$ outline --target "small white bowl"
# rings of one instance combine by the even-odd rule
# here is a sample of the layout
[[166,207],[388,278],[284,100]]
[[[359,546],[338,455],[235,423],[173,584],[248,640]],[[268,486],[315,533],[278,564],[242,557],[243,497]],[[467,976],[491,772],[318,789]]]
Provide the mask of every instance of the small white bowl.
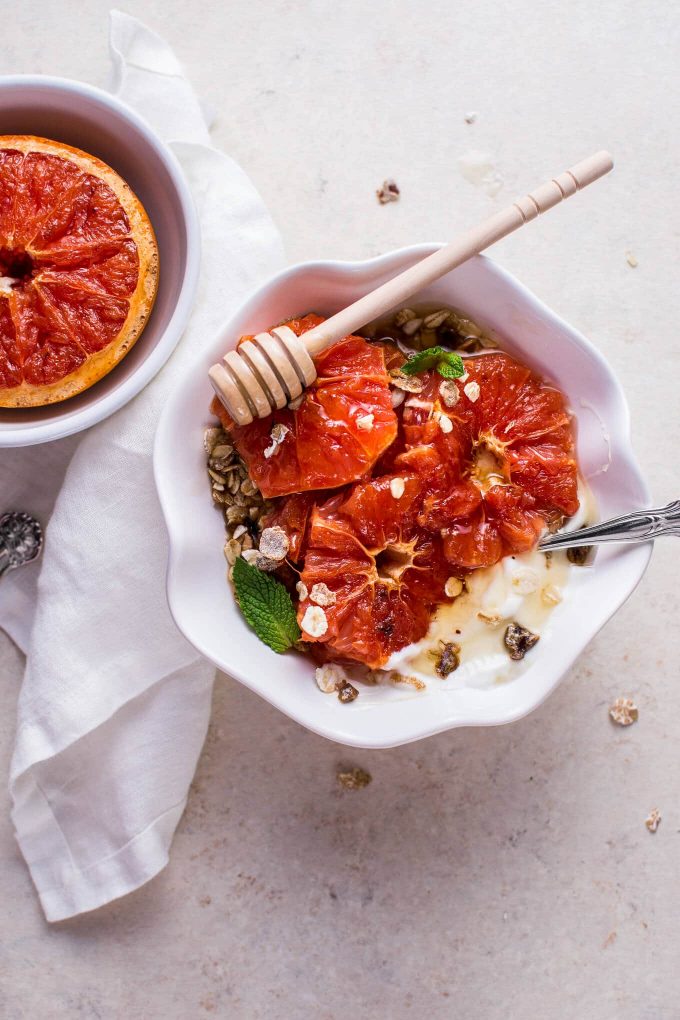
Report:
[[[294,653],[279,656],[269,650],[245,624],[226,579],[223,520],[210,499],[202,442],[212,392],[207,375],[210,365],[224,353],[219,337],[203,350],[186,378],[170,398],[159,422],[155,450],[155,478],[169,533],[168,599],[173,616],[185,636],[210,660],[290,716],[317,733],[347,745],[370,748],[394,746],[459,726],[499,725],[525,716],[546,698],[590,640],[633,591],[648,564],[652,545],[600,548],[593,568],[580,568],[575,588],[551,614],[550,632],[532,652],[525,668],[507,683],[483,689],[467,687],[404,693],[380,686],[348,706],[319,691],[313,679],[314,665]],[[604,517],[650,505],[650,496],[630,447],[628,410],[621,387],[599,351],[494,262],[479,255],[412,299],[456,306],[502,341],[505,348],[557,383],[566,394],[577,420],[579,462]],[[234,337],[263,330],[289,316],[313,310],[325,315],[335,312],[439,247],[425,245],[404,249],[362,263],[320,262],[298,265],[279,274],[247,300],[226,325],[222,335]]]
[[109,93],[83,83],[50,77],[17,75],[0,77],[0,135],[21,134],[41,136],[68,143],[102,159],[124,178],[143,203],[156,233],[160,257],[159,287],[154,307],[143,333],[130,352],[108,375],[84,392],[61,403],[36,408],[14,409],[0,408],[0,447],[24,446],[54,440],[86,428],[112,414],[137,394],[157,373],[175,348],[189,317],[196,288],[200,262],[200,229],[193,200],[177,158],[140,116]]

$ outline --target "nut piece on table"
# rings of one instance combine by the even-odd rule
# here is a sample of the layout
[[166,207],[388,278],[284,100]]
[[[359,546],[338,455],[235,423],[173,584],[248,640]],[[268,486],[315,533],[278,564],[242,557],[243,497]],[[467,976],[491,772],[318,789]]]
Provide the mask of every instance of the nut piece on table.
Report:
[[637,721],[638,717],[638,707],[630,698],[618,697],[609,708],[609,714],[612,720],[619,725],[625,727],[630,725]]

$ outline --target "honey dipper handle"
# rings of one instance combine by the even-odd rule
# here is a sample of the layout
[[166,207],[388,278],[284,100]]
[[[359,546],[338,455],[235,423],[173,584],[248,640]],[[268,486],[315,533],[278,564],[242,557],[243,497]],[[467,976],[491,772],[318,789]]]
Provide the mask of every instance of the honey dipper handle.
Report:
[[316,356],[332,343],[364,326],[404,302],[414,294],[470,258],[611,171],[614,162],[608,152],[600,151],[587,158],[462,234],[455,240],[355,302],[302,336],[303,342],[312,356]]

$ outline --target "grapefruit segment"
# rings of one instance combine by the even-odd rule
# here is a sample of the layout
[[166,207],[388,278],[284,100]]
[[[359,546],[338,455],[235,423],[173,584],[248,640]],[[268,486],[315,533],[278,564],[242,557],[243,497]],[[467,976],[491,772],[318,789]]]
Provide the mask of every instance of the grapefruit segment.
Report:
[[[303,639],[317,643],[317,657],[358,661],[375,668],[384,665],[393,652],[423,637],[427,631],[433,606],[445,600],[443,588],[450,571],[444,559],[439,538],[418,527],[414,516],[421,482],[415,476],[405,479],[405,492],[399,500],[392,495],[389,476],[352,486],[312,511],[301,579],[311,594],[314,584],[324,583],[334,595],[334,602],[324,608],[328,624],[326,632],[317,639],[303,632]],[[301,625],[307,608],[312,604],[309,599],[299,602],[298,618]]]
[[[441,381],[433,371],[423,374],[423,392],[404,402],[401,419],[406,448],[395,458],[395,465],[422,474],[427,488],[419,518],[420,526],[441,532],[448,561],[463,569],[491,566],[505,555],[532,548],[545,525],[562,515],[572,516],[578,508],[578,478],[570,420],[562,395],[508,355],[496,352],[465,358],[466,378],[458,383],[459,399],[450,408],[441,400]],[[451,423],[442,430],[442,414]]]
[[29,136],[0,136],[0,336],[0,407],[37,406],[63,400],[89,387],[114,367],[134,344],[147,321],[155,297],[158,272],[158,254],[152,227],[140,202],[117,173],[96,158],[61,143]]
[[[211,406],[231,433],[235,445],[248,468],[251,477],[266,498],[298,492],[336,488],[354,481],[371,470],[378,459],[394,440],[397,430],[396,416],[392,408],[389,381],[382,350],[368,344],[362,337],[348,336],[326,350],[316,359],[317,379],[304,393],[300,406],[295,411],[285,407],[266,419],[257,419],[247,426],[237,427],[216,397]],[[323,320],[314,314],[286,323],[299,336]],[[272,429],[279,425],[286,429],[285,437],[271,456],[264,456],[271,443]]]

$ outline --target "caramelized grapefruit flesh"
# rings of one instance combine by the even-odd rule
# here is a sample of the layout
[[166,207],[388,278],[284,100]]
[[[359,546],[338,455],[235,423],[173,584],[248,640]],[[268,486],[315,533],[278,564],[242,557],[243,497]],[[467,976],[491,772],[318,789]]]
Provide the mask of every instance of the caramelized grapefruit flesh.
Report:
[[[456,393],[435,370],[418,375],[422,390],[407,397],[393,412],[386,367],[399,367],[405,358],[393,348],[348,336],[316,362],[320,377],[297,409],[237,429],[217,401],[213,404],[264,495],[275,498],[275,505],[263,524],[283,526],[291,544],[284,580],[291,585],[298,573],[308,594],[297,606],[302,635],[318,660],[356,661],[374,668],[384,666],[394,652],[426,636],[435,607],[446,600],[445,587],[448,577],[497,564],[504,556],[532,549],[547,524],[576,512],[578,480],[570,418],[561,394],[511,357],[497,352],[465,358],[466,377],[455,382]],[[321,634],[304,632],[305,613],[313,605],[322,605],[327,626]],[[265,456],[274,422],[289,429],[275,454]],[[320,320],[314,315],[289,323],[299,334]],[[356,415],[372,414],[372,429],[357,429]],[[314,585],[326,585],[321,604],[311,599]]]
[[134,344],[148,319],[156,293],[159,254],[147,214],[130,189],[112,169],[87,154],[57,142],[25,136],[0,136],[0,407],[36,406],[60,401],[89,387],[114,367]]
[[[300,406],[295,410],[284,408],[266,419],[257,419],[247,426],[239,427],[233,423],[216,397],[212,407],[231,433],[235,445],[246,464],[250,475],[266,498],[297,492],[332,489],[352,482],[369,472],[397,435],[396,416],[392,408],[389,380],[382,351],[356,336],[348,336],[333,345],[316,359],[317,379],[304,393]],[[308,315],[303,318],[290,320],[287,324],[298,336],[323,320],[318,315]],[[287,431],[282,442],[269,457],[264,453],[270,447],[272,430],[277,425],[284,426]]]
[[[319,657],[359,661],[375,668],[383,665],[394,651],[420,639],[426,634],[434,605],[445,600],[444,585],[451,571],[444,558],[440,540],[417,525],[416,508],[420,493],[420,480],[415,476],[385,476],[352,486],[312,511],[301,579],[311,594],[314,584],[325,584],[335,597],[334,604],[324,607],[329,629],[317,639],[303,632],[303,640],[317,641]],[[404,482],[404,494],[396,500],[389,486],[394,477]],[[308,599],[299,603],[298,618],[301,623],[310,604]]]
[[[506,354],[494,353],[466,358],[467,379],[458,383],[460,397],[453,407],[447,407],[440,395],[441,379],[434,373],[425,373],[423,392],[414,400],[406,399],[401,420],[406,449],[396,459],[396,464],[421,473],[426,480],[426,493],[419,518],[422,527],[441,532],[448,561],[454,566],[466,569],[491,566],[504,556],[532,548],[545,525],[561,517],[573,515],[578,508],[578,478],[570,420],[562,395]],[[439,416],[446,415],[452,426],[443,431]]]

